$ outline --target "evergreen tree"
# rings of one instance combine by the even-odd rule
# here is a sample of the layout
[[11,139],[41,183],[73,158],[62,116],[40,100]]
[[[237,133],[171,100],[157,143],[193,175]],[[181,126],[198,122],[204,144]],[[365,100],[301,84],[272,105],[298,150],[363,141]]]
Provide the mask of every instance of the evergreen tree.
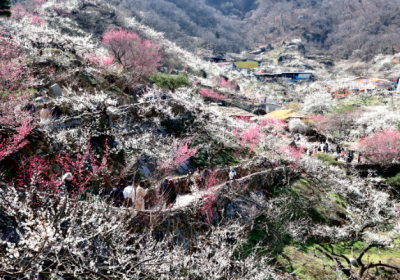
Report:
[[156,84],[157,87],[163,89],[167,89],[173,92],[177,89],[184,86],[189,87],[191,86],[189,79],[186,75],[181,74],[177,75],[172,75],[168,74],[166,75],[159,73],[157,74],[152,76],[151,78],[151,82]]
[[10,9],[11,7],[11,0],[0,0],[0,17],[10,17],[11,15]]

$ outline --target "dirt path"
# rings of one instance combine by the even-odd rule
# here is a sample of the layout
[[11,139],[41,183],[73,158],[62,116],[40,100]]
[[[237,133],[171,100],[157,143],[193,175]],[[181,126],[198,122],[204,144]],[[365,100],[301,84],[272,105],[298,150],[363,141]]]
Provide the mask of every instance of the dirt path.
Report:
[[205,194],[211,192],[216,194],[221,190],[229,183],[235,186],[235,187],[248,184],[254,177],[261,175],[267,175],[273,172],[282,172],[284,169],[281,167],[275,168],[277,169],[258,172],[246,176],[233,181],[227,181],[221,184],[212,187],[208,189],[204,189],[193,192],[189,194],[178,195],[176,202],[171,209],[159,210],[154,209],[141,211],[142,212],[150,212],[148,213],[157,212],[179,211],[197,203],[201,203],[203,198]]

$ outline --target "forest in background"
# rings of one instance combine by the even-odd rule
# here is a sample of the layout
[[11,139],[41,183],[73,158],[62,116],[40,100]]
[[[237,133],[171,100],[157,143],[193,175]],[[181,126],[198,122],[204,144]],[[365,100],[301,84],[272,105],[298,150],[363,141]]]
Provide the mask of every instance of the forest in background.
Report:
[[113,4],[119,4],[122,9],[127,10],[141,22],[153,28],[158,31],[165,32],[168,38],[173,40],[185,48],[193,50],[203,44],[212,44],[217,46],[217,52],[239,52],[265,44],[276,44],[282,41],[297,38],[301,38],[309,52],[331,54],[338,58],[358,58],[364,60],[369,60],[376,54],[392,54],[399,51],[398,47],[399,43],[397,32],[400,22],[400,1],[394,0],[387,1],[375,0],[352,0],[348,1],[308,0],[279,1],[275,0],[236,0],[231,2],[203,0],[198,1],[182,0],[113,0]]

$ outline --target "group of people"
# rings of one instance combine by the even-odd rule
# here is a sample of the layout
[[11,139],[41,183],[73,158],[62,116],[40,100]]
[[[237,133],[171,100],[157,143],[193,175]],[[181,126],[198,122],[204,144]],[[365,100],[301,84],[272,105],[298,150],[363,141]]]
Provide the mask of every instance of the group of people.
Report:
[[[315,148],[308,151],[308,153],[310,156],[314,154],[321,153],[331,154],[335,159],[337,161],[343,161],[351,163],[355,160],[355,152],[342,145],[338,144],[335,148],[332,143],[329,142],[325,136],[318,133],[314,130],[311,135],[314,136],[320,144],[315,146]],[[357,162],[361,164],[362,157],[362,153],[360,152],[358,153]],[[300,141],[301,135],[294,136],[294,141]]]
[[121,207],[122,205],[129,206],[127,207],[133,206],[133,208],[141,211],[145,209],[145,197],[148,193],[149,190],[145,188],[144,184],[142,181],[136,188],[131,184],[125,187],[122,191],[120,187],[116,187],[112,189],[109,195],[110,199],[114,207]]
[[[355,152],[352,150],[348,149],[342,145],[338,144],[334,150],[333,147],[331,143],[327,142],[324,143],[320,144],[320,146],[318,149],[314,150],[314,155],[318,151],[328,154],[332,154],[335,158],[336,161],[342,160],[349,163],[352,163],[355,158]],[[362,153],[359,152],[358,155],[357,162],[360,163],[362,158]]]
[[[52,110],[49,110],[48,105],[49,104],[44,104],[42,109],[39,112],[39,116],[42,121],[53,119],[51,120],[59,120],[62,114],[62,110],[58,105],[54,106]],[[32,101],[29,101],[27,105],[25,105],[23,109],[28,112],[32,116],[34,116],[36,112],[36,108]]]
[[[136,188],[133,183],[124,188],[123,190],[119,187],[113,188],[109,195],[110,200],[113,206],[118,207],[124,206],[131,207],[137,210],[142,211],[150,207],[150,205],[146,205],[146,201],[145,197],[149,194],[149,189],[146,187],[144,182],[140,182]],[[174,181],[168,178],[166,178],[161,184],[159,191],[159,201],[167,208],[172,208],[172,207],[176,201],[177,195],[176,193]]]
[[139,91],[139,96],[142,97],[147,97],[149,101],[155,99],[157,99],[166,100],[168,97],[166,92],[162,92],[162,91],[156,88],[143,88],[143,89]]
[[[124,188],[118,186],[112,189],[108,195],[110,203],[115,207],[133,207],[135,210],[142,211],[146,209],[150,209],[159,202],[163,209],[171,209],[176,202],[177,198],[177,193],[175,183],[173,180],[167,177],[162,182],[158,190],[158,195],[150,190],[143,180],[135,187],[133,182]],[[74,196],[79,195],[80,199],[87,198],[86,190],[84,194],[73,184],[73,177],[71,173],[65,173],[62,178],[62,184],[64,192],[70,196]],[[207,165],[201,173],[199,168],[194,175],[197,187],[206,187],[212,174]],[[237,174],[233,167],[230,167],[229,172],[229,180],[236,180]]]
[[[193,175],[195,184],[198,188],[202,188],[207,187],[210,177],[211,179],[212,171],[207,167],[209,166],[205,166],[203,171],[200,170],[200,168],[197,168]],[[231,167],[229,168],[229,172],[228,174],[229,180],[234,180],[237,178],[237,174],[233,167]]]

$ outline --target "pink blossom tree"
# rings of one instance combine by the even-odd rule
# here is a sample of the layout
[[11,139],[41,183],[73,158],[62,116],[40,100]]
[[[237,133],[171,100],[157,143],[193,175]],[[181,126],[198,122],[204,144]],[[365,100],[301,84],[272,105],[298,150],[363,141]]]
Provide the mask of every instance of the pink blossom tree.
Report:
[[231,89],[231,90],[235,90],[238,84],[236,80],[230,81],[229,80],[224,78],[225,77],[220,77],[219,83],[218,86],[221,87]]
[[29,142],[25,139],[36,126],[32,124],[32,120],[30,117],[26,117],[21,123],[21,125],[14,129],[11,126],[8,130],[16,132],[7,137],[4,137],[0,143],[0,161],[1,161],[8,156],[17,151],[23,148]]
[[174,164],[175,166],[179,166],[187,162],[190,158],[196,154],[198,149],[196,148],[191,149],[189,148],[190,142],[191,141],[187,140],[184,145],[178,148],[176,152],[176,156],[174,158]]
[[16,179],[16,185],[21,191],[25,192],[28,188],[31,193],[33,190],[38,191],[43,195],[59,194],[60,190],[60,183],[58,180],[59,174],[51,173],[51,164],[44,159],[35,155],[25,159],[21,162],[20,166],[19,173]]
[[32,15],[34,16],[31,16],[29,20],[30,20],[31,24],[39,26],[41,26],[45,24],[45,20],[41,17],[37,15]]
[[3,99],[0,103],[0,124],[2,125],[2,129],[0,133],[0,162],[7,157],[13,153],[18,151],[24,147],[28,142],[26,139],[29,134],[36,128],[36,124],[34,123],[33,118],[28,112],[21,110],[17,104],[25,103],[24,97],[15,98],[12,94],[9,98]]
[[214,211],[213,210],[213,206],[216,200],[216,198],[214,192],[211,190],[207,190],[203,195],[203,199],[204,203],[201,209],[201,213],[204,215],[206,215],[206,218],[209,222],[213,216]]
[[369,157],[373,161],[383,166],[391,164],[399,155],[400,136],[400,132],[396,130],[383,129],[374,133],[374,134],[361,140],[358,145],[360,151],[364,152],[366,157]]
[[221,100],[223,100],[227,98],[225,95],[216,93],[215,94],[214,90],[200,89],[199,94],[200,92],[200,95],[215,102]]
[[27,66],[26,61],[26,56],[25,54],[14,40],[12,36],[1,30],[0,31],[0,91],[4,94],[11,93],[15,93],[21,90],[28,88],[34,84],[34,78],[31,71]]
[[300,167],[300,161],[305,151],[304,147],[296,148],[298,147],[286,146],[281,146],[280,149],[280,151],[284,157],[290,161],[291,163],[292,168],[297,169]]
[[[106,167],[108,160],[109,154],[109,150],[107,140],[105,146],[105,150],[100,162],[95,159],[97,158],[94,154],[89,143],[84,153],[79,152],[73,156],[66,153],[57,155],[57,161],[65,172],[70,172],[72,176],[72,181],[77,188],[76,191],[80,191],[82,192],[86,191],[89,182],[93,177],[97,175]],[[75,196],[78,193],[74,193]]]
[[281,129],[287,126],[287,124],[284,120],[273,118],[263,118],[260,122],[260,127],[262,128],[266,128],[271,130],[272,129]]
[[12,6],[11,11],[12,11],[12,15],[11,18],[18,21],[24,18],[29,15],[29,14],[23,6],[19,3],[15,4],[17,5]]
[[312,120],[316,122],[320,122],[324,120],[324,116],[315,114],[312,114],[308,116],[308,119]]
[[123,66],[126,71],[130,73],[132,83],[136,83],[146,76],[155,73],[162,59],[160,52],[161,52],[161,47],[147,39],[140,38],[136,33],[121,29],[112,29],[105,32],[102,39],[102,43],[109,51],[113,56],[116,62]]
[[247,129],[243,130],[240,134],[236,131],[233,132],[240,141],[241,145],[249,148],[249,153],[250,153],[255,150],[260,142],[262,135],[260,131],[258,126],[254,126]]
[[107,69],[113,64],[114,60],[114,58],[110,56],[106,55],[102,55],[94,53],[88,53],[87,52],[86,57],[89,61],[90,62],[98,65],[103,68]]
[[160,165],[162,170],[164,170],[164,173],[167,173],[178,168],[183,164],[188,162],[188,160],[196,154],[198,150],[195,146],[195,148],[190,148],[190,140],[185,140],[183,145],[179,146],[176,144],[174,149],[173,156],[170,158],[163,161]]

